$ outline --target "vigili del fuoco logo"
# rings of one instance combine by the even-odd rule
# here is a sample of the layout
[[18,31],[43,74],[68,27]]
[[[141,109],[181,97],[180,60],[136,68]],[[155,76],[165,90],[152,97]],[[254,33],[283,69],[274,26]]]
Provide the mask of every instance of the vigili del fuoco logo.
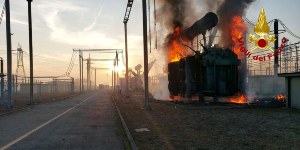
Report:
[[[259,15],[258,21],[254,27],[254,31],[255,33],[254,35],[250,34],[249,35],[248,41],[254,45],[248,51],[245,47],[244,41],[243,37],[238,40],[240,48],[240,51],[250,58],[251,57],[255,60],[262,61],[272,60],[272,57],[277,57],[283,50],[287,41],[285,37],[282,38],[280,48],[279,46],[278,51],[274,51],[274,50],[270,45],[274,43],[275,41],[275,35],[271,34],[270,33],[270,28],[268,24],[266,15],[264,9],[262,8]],[[270,52],[268,53],[263,55],[259,55],[259,51],[263,51],[261,50],[267,50]],[[258,51],[258,54],[252,56],[252,51]]]

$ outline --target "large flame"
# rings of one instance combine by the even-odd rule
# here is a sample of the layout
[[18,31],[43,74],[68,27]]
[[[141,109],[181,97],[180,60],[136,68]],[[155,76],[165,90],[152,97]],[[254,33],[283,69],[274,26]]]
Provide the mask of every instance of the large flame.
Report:
[[169,58],[169,62],[175,62],[180,60],[183,56],[182,50],[180,45],[177,40],[173,40],[172,42],[171,49],[169,51],[169,56],[168,54]]
[[243,104],[247,102],[246,98],[243,94],[239,93],[238,93],[237,97],[231,98],[229,98],[228,102],[232,103]]
[[241,59],[244,55],[241,51],[240,53],[240,48],[239,39],[244,38],[244,36],[247,30],[247,26],[246,25],[243,21],[242,17],[240,16],[236,16],[232,18],[232,20],[230,28],[231,39],[233,43],[233,49],[234,53],[236,53],[237,54],[239,59]]
[[178,61],[182,58],[188,55],[187,54],[185,47],[182,46],[181,42],[181,38],[180,36],[181,32],[181,28],[178,26],[174,28],[174,30],[173,34],[169,35],[171,36],[169,40],[169,42],[167,46],[168,56],[168,62],[174,62]]
[[286,97],[284,95],[280,94],[276,96],[276,98],[278,101],[285,102],[286,101]]

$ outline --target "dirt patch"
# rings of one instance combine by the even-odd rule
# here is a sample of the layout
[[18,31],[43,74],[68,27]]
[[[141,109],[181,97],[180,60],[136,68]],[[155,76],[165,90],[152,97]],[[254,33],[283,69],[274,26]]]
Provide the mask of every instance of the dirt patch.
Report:
[[[197,109],[189,109],[185,106],[169,103],[162,102],[151,99],[150,103],[152,110],[142,110],[144,102],[143,93],[132,92],[130,98],[126,98],[122,95],[116,95],[116,101],[118,106],[139,149],[227,149],[298,149],[300,146],[300,111],[283,108],[239,108]],[[138,133],[133,130],[138,128],[147,128],[151,131]]]

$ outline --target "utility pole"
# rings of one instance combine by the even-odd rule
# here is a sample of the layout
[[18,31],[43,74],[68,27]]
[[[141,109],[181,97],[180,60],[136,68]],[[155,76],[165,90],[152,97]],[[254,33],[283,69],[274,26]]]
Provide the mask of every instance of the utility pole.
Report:
[[10,19],[10,0],[5,0],[6,14],[6,26],[7,44],[7,82],[8,86],[7,101],[7,106],[10,110],[12,107],[12,60],[11,43],[11,36]]
[[295,72],[298,72],[299,70],[299,61],[298,63],[299,59],[298,56],[299,58],[298,54],[298,50],[299,46],[298,47],[296,43],[295,45],[296,53],[296,62],[295,67],[296,65],[295,70]]
[[90,82],[90,67],[91,63],[90,60],[90,56],[87,60],[87,90],[90,90],[91,87]]
[[[279,40],[278,42],[279,36],[278,21],[279,20],[275,19],[274,24],[274,32],[275,36],[274,49],[274,54],[278,53]],[[278,61],[278,55],[275,55],[274,62],[274,75],[277,76],[278,72],[278,66],[279,68]]]
[[126,79],[126,92],[128,95],[129,97],[129,93],[127,92],[129,92],[129,88],[128,75],[128,51],[127,36],[127,20],[125,24],[124,22],[125,36],[125,52],[126,66],[125,81]]
[[119,87],[119,70],[118,57],[118,53],[116,50],[116,63],[117,69],[116,76],[117,74],[116,79],[117,87]]
[[31,8],[31,4],[32,0],[27,0],[28,2],[28,13],[29,35],[29,49],[30,65],[30,102],[28,103],[32,104],[33,102],[33,53],[32,36],[32,21]]
[[95,80],[95,91],[97,89],[96,82],[96,73],[97,69],[95,69],[95,78],[94,76]]
[[1,85],[1,100],[0,98],[1,102],[0,100],[0,106],[3,102],[4,98],[4,76],[5,76],[3,72],[3,60],[1,56],[0,59],[0,64],[1,70],[0,71]]
[[81,79],[82,75],[81,77],[82,72],[81,68],[82,70],[81,65],[81,59],[82,55],[81,57],[81,51],[79,51],[79,72],[80,82],[79,80],[80,84],[80,92],[82,92],[82,77]]
[[83,56],[81,51],[81,79],[82,91],[84,91],[84,78],[82,77],[84,77],[83,73],[84,75],[83,66]]
[[129,19],[130,14],[133,2],[133,0],[128,0],[127,7],[125,12],[124,21],[123,19],[125,34],[125,49],[126,65],[126,71],[125,75],[126,83],[126,92],[128,95],[129,90],[128,73],[128,50],[127,35],[127,23]]
[[148,84],[148,50],[147,29],[147,13],[146,4],[146,0],[142,0],[143,19],[143,36],[144,52],[144,82],[145,86],[144,97],[144,105],[145,109],[150,109],[149,102]]
[[113,90],[115,93],[115,87],[116,83],[115,76],[116,76],[115,73],[116,68],[115,70],[116,66],[116,61],[114,61],[113,75],[113,82],[114,80]]

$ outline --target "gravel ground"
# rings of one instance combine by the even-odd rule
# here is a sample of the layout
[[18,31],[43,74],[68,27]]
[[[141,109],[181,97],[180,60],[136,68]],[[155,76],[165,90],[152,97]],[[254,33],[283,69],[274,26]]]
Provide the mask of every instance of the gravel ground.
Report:
[[[221,108],[203,106],[199,106],[199,109],[189,109],[185,106],[166,102],[162,102],[151,99],[150,103],[152,110],[143,110],[143,93],[136,92],[131,94],[130,98],[126,98],[122,95],[116,95],[116,102],[128,126],[139,149],[147,150],[150,149],[188,149],[192,150],[197,149],[239,149],[243,150],[252,149],[285,149],[300,150],[300,110],[281,108]],[[147,128],[151,131],[139,133],[133,130],[138,128]]]

